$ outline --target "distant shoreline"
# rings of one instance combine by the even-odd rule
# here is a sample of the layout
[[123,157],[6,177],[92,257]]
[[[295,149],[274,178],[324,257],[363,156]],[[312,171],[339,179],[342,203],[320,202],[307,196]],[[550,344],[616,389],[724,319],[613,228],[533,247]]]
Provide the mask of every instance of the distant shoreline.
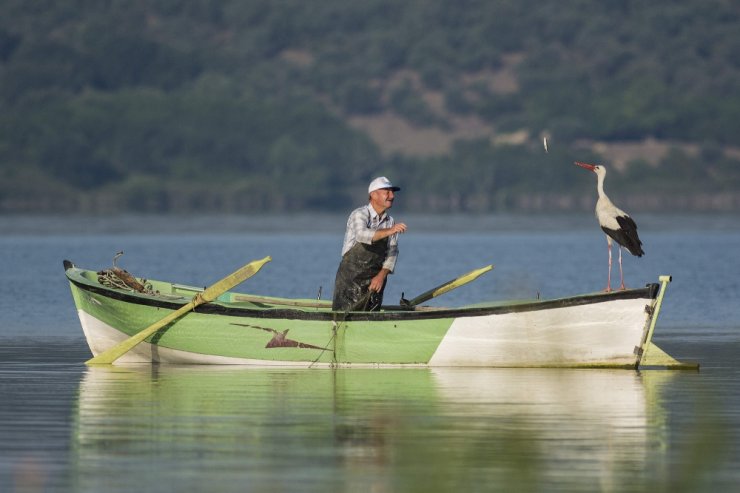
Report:
[[[254,216],[234,214],[127,214],[105,215],[66,214],[0,214],[0,229],[4,236],[57,235],[199,235],[263,234],[332,235],[339,237],[343,234],[346,215],[342,213],[259,214]],[[539,233],[558,231],[599,230],[592,212],[553,213],[421,214],[395,210],[394,215],[410,225],[408,235],[423,234],[494,234],[501,232]],[[740,213],[657,213],[643,212],[634,215],[641,231],[685,230],[690,231],[740,231]]]
[[[100,216],[141,215],[198,215],[202,216],[298,214],[323,215],[348,212],[357,205],[344,199],[332,206],[313,207],[309,205],[293,204],[277,208],[227,204],[218,201],[218,192],[203,191],[200,195],[200,204],[189,204],[163,200],[155,204],[142,204],[132,207],[129,198],[114,196],[98,197],[93,194],[81,195],[75,198],[65,197],[51,197],[37,198],[32,196],[16,199],[0,196],[0,215],[45,215],[52,214]],[[586,192],[572,193],[516,193],[501,191],[487,195],[477,194],[424,194],[405,190],[402,202],[394,209],[416,214],[512,214],[575,213],[592,211],[596,200],[596,191],[590,188]],[[616,188],[609,190],[621,208],[631,213],[734,213],[740,211],[740,191],[714,191],[687,193],[676,191],[637,192],[629,193]]]

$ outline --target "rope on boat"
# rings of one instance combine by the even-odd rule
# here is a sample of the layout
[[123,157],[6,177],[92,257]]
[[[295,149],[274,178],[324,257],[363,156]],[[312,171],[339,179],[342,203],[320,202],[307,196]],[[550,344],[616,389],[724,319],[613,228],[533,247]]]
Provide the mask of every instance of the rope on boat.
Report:
[[98,282],[106,287],[137,292],[150,295],[156,295],[160,292],[154,290],[152,285],[145,279],[138,280],[126,271],[115,266],[109,269],[105,269],[98,272]]
[[158,295],[160,291],[155,291],[152,285],[144,279],[139,280],[132,275],[127,271],[117,266],[117,260],[125,253],[122,251],[118,251],[113,258],[113,265],[111,268],[102,270],[97,273],[99,283],[106,287],[124,290],[133,291],[144,294],[153,295]]
[[315,358],[309,366],[309,368],[313,367],[328,349],[332,344],[332,361],[330,366],[333,367],[338,364],[336,351],[337,351],[336,341],[339,330],[343,324],[346,324],[346,319],[351,311],[364,310],[374,293],[372,291],[368,291],[355,305],[351,306],[344,311],[340,317],[336,317],[332,322],[332,335],[330,339],[321,351],[319,355]]
[[311,369],[315,363],[316,364],[326,351],[329,347],[334,341],[333,349],[333,353],[331,366],[337,365],[336,354],[336,338],[338,330],[338,325],[336,321],[332,321],[332,335],[330,339],[327,343],[321,350],[319,354],[312,362],[309,366]]

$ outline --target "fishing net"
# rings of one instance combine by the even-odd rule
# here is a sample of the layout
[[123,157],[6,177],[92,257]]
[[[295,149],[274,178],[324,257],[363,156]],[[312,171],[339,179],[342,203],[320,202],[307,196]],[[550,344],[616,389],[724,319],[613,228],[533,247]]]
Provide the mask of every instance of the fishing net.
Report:
[[97,279],[100,284],[107,287],[138,292],[144,294],[155,295],[159,294],[159,291],[155,291],[150,283],[145,279],[138,279],[125,270],[116,265],[117,259],[125,253],[121,250],[113,257],[113,267],[97,272]]
[[147,280],[142,278],[139,280],[125,270],[118,267],[102,270],[97,273],[99,283],[107,287],[138,292],[145,294],[154,295],[159,294],[159,291],[154,290],[152,285]]

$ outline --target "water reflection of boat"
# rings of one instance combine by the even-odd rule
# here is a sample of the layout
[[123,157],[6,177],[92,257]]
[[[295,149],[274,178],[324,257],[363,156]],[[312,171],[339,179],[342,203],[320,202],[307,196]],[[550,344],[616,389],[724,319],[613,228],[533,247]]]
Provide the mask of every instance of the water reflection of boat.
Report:
[[[268,297],[228,292],[168,325],[121,357],[120,362],[160,362],[176,364],[236,364],[288,366],[342,366],[519,367],[546,367],[633,368],[655,364],[678,367],[682,364],[663,353],[651,340],[669,277],[661,276],[661,284],[650,284],[644,288],[604,293],[592,293],[547,300],[496,301],[455,308],[412,307],[405,306],[387,307],[375,312],[333,312],[329,302]],[[185,306],[204,290],[172,283],[148,280],[153,289],[141,292],[100,281],[96,272],[77,268],[67,260],[65,268],[86,339],[93,354],[98,355]]]
[[444,475],[464,485],[469,481],[505,477],[519,482],[525,477],[539,483],[563,480],[562,473],[577,464],[581,480],[601,481],[603,491],[616,490],[634,480],[634,474],[659,468],[663,453],[665,412],[660,402],[660,387],[673,375],[669,372],[638,373],[598,370],[417,369],[318,369],[314,371],[269,368],[148,366],[132,368],[89,368],[80,386],[74,441],[77,477],[86,492],[118,482],[134,487],[155,483],[168,484],[168,489],[208,487],[215,492],[231,484],[249,484],[248,490],[305,490],[306,481],[336,490],[367,486],[369,480],[381,491],[390,491],[409,480],[422,485]]

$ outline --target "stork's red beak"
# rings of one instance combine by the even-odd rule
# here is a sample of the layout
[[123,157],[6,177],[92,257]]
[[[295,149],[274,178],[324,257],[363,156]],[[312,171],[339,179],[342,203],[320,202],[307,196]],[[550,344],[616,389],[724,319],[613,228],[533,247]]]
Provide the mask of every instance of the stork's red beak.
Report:
[[573,163],[575,164],[586,169],[593,171],[595,170],[596,166],[594,165],[576,161]]

